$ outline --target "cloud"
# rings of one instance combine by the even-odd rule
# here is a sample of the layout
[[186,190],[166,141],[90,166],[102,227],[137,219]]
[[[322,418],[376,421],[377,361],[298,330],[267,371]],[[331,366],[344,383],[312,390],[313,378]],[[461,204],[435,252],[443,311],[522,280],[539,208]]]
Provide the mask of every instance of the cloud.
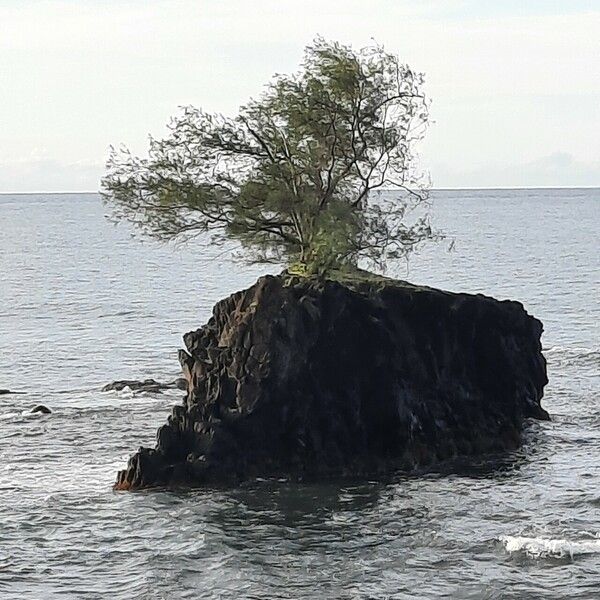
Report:
[[577,187],[581,186],[588,187],[600,186],[600,161],[594,162],[585,162],[576,160],[571,154],[563,152],[556,152],[525,164],[492,165],[483,166],[470,170],[458,171],[441,164],[434,166],[431,173],[434,184],[436,188],[453,187]]
[[43,192],[78,191],[94,191],[98,189],[99,181],[104,169],[104,164],[90,161],[66,162],[45,158],[28,159],[0,162],[0,192]]

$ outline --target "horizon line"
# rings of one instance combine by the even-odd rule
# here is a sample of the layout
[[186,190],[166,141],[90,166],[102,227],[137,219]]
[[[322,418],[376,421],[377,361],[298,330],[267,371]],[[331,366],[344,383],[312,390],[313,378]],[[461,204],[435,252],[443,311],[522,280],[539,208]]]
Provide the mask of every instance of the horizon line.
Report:
[[[445,186],[429,188],[429,191],[449,191],[472,190],[528,190],[545,189],[549,190],[558,189],[600,189],[600,184],[596,185],[592,185],[536,186],[451,186],[447,187]],[[82,191],[76,191],[66,190],[64,191],[0,191],[0,196],[7,195],[72,195],[79,194],[83,195],[100,194],[99,190],[92,191],[88,190]],[[395,191],[391,190],[381,189],[380,192]]]

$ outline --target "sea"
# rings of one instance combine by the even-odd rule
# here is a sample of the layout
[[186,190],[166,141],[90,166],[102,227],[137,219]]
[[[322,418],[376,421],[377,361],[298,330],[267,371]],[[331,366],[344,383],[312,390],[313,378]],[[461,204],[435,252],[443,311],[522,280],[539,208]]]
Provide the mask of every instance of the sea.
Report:
[[[543,401],[552,421],[528,423],[523,448],[497,462],[483,461],[456,470],[342,483],[311,484],[257,480],[233,487],[178,491],[115,492],[112,487],[117,472],[139,446],[150,446],[182,392],[170,390],[160,394],[100,391],[111,380],[153,378],[165,382],[180,375],[177,357],[183,334],[206,323],[215,302],[278,267],[245,264],[233,247],[215,247],[199,239],[179,246],[137,239],[128,225],[113,225],[98,194],[0,195],[0,387],[23,393],[0,396],[0,599],[326,599],[493,598],[600,599],[600,189],[500,189],[496,190],[437,190],[432,193],[432,223],[447,236],[442,242],[423,247],[407,261],[389,268],[388,274],[421,284],[518,300],[545,325],[542,342],[550,376]],[[50,415],[30,414],[38,403],[50,407]]]

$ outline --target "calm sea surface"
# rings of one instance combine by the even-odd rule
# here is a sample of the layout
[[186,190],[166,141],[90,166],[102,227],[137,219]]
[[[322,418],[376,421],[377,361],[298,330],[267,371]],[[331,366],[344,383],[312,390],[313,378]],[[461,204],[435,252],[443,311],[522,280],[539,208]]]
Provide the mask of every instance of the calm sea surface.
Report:
[[[600,190],[455,191],[434,193],[434,222],[456,241],[450,253],[446,244],[424,250],[393,273],[418,283],[521,300],[545,325],[543,340],[550,380],[543,403],[554,420],[530,425],[525,447],[500,468],[351,485],[294,485],[284,482],[253,482],[233,489],[172,492],[117,493],[110,490],[117,471],[140,445],[153,445],[155,432],[181,394],[140,395],[99,392],[103,384],[118,378],[172,378],[178,375],[177,351],[184,333],[205,323],[216,300],[253,282],[264,269],[234,264],[223,250],[199,246],[171,247],[133,240],[127,227],[116,228],[104,219],[104,209],[97,195],[0,195],[0,387],[27,392],[16,396],[0,396],[0,598],[146,599],[197,598],[600,598]],[[26,414],[38,402],[54,410],[48,417]]]

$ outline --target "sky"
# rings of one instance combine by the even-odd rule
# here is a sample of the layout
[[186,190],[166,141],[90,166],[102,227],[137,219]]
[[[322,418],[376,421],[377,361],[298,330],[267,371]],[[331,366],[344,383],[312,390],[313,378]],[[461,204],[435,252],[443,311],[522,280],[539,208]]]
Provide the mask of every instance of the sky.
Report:
[[317,34],[359,47],[377,41],[426,76],[425,92],[431,99],[431,126],[419,150],[421,167],[429,171],[434,187],[600,186],[600,0],[150,0],[0,0],[0,192],[97,191],[110,145],[125,144],[138,154],[146,151],[148,134],[163,136],[168,119],[187,103],[231,116],[276,73],[296,71],[303,49]]

